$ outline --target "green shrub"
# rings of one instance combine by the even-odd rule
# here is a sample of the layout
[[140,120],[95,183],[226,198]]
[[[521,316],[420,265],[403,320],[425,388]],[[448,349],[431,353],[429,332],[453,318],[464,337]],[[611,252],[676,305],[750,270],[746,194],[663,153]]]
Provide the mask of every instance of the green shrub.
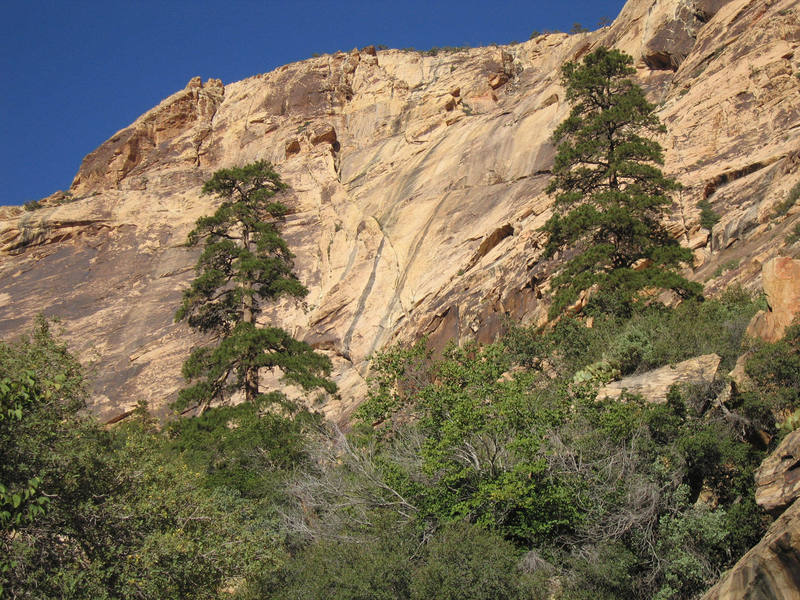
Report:
[[720,217],[713,209],[710,202],[706,199],[704,199],[697,203],[697,207],[701,209],[700,220],[701,227],[711,230],[716,223],[720,221]]
[[776,217],[785,215],[794,205],[800,197],[800,181],[798,181],[790,190],[785,200],[777,204],[774,209],[773,214]]
[[796,223],[791,232],[786,236],[785,241],[787,244],[791,245],[795,243],[800,240],[800,223]]
[[790,411],[800,408],[800,323],[796,323],[787,329],[783,338],[775,343],[764,343],[759,345],[745,364],[745,370],[748,376],[753,379],[761,399],[771,411]]
[[414,572],[411,597],[415,600],[506,600],[532,598],[531,582],[517,569],[517,551],[513,545],[496,534],[466,523],[457,523],[444,528],[425,546],[420,566]]
[[740,353],[744,333],[751,318],[758,308],[756,300],[740,289],[734,287],[718,298],[700,302],[692,300],[685,301],[673,310],[656,303],[639,308],[629,319],[596,318],[591,328],[577,318],[562,318],[551,331],[512,326],[503,340],[512,362],[531,368],[549,365],[557,370],[559,374],[572,379],[575,373],[589,365],[602,363],[624,375],[638,373],[693,357],[714,352],[722,357],[722,369],[731,369]]
[[40,201],[36,200],[32,200],[24,203],[23,206],[26,211],[34,211],[45,207]]
[[273,598],[283,600],[404,600],[410,599],[411,569],[410,558],[418,546],[409,532],[392,529],[391,523],[378,520],[369,535],[357,535],[351,531],[349,537],[341,540],[321,540],[307,546],[280,571],[262,574],[244,598]]
[[723,274],[729,271],[734,270],[739,267],[740,259],[733,259],[719,265],[715,270],[713,274],[713,278],[719,277]]
[[237,490],[242,496],[252,498],[273,497],[283,484],[287,474],[304,462],[303,431],[319,422],[318,416],[302,411],[293,418],[266,411],[256,405],[244,403],[238,405],[212,408],[199,417],[173,421],[167,428],[172,447],[187,463],[205,474],[205,484],[209,489],[224,487]]

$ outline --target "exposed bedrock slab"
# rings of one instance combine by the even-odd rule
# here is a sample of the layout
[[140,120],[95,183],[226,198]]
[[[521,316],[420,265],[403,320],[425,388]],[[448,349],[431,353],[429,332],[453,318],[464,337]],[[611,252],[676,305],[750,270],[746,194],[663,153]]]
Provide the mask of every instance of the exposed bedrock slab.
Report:
[[[110,419],[145,398],[162,411],[181,384],[180,366],[198,337],[171,319],[197,255],[181,245],[197,217],[214,210],[214,199],[199,194],[202,183],[217,169],[260,159],[271,160],[291,187],[285,234],[296,256],[297,273],[311,291],[303,304],[283,303],[265,315],[332,356],[341,393],[316,405],[333,419],[345,419],[364,396],[369,355],[390,343],[428,334],[436,347],[469,337],[489,342],[502,328],[506,316],[536,323],[546,316],[548,280],[558,263],[540,263],[543,240],[539,228],[550,215],[551,201],[544,193],[555,152],[549,136],[570,110],[560,84],[560,66],[602,45],[616,46],[634,55],[637,75],[669,131],[660,140],[665,149],[665,170],[685,184],[668,225],[675,236],[697,253],[696,277],[711,293],[735,280],[752,288],[759,286],[761,264],[787,250],[783,241],[799,216],[792,211],[777,220],[770,215],[800,175],[800,82],[797,78],[800,33],[794,1],[695,2],[698,24],[685,17],[685,0],[629,1],[613,25],[585,35],[550,34],[519,44],[426,55],[395,50],[340,52],[288,65],[229,85],[196,79],[115,135],[85,158],[68,197],[53,196],[40,211],[0,208],[0,336],[22,332],[37,312],[61,316],[73,347],[91,366],[95,383],[94,410]],[[646,56],[655,44],[680,60],[676,70],[656,68]],[[705,198],[722,218],[712,231],[700,230],[698,201]],[[659,35],[677,14],[692,41]],[[735,260],[738,267],[717,276],[717,266]]]
[[713,382],[717,374],[721,358],[716,354],[709,354],[683,361],[674,365],[669,365],[638,375],[628,377],[609,383],[598,391],[597,398],[617,398],[624,392],[640,395],[648,402],[659,403],[665,403],[670,386],[684,384],[707,384]]
[[778,447],[762,464],[756,473],[756,502],[767,511],[775,511],[786,507],[800,496],[800,430],[795,430],[787,435],[781,442]]
[[796,600],[800,595],[800,501],[796,501],[770,527],[764,538],[723,575],[720,581],[703,596],[703,600]]

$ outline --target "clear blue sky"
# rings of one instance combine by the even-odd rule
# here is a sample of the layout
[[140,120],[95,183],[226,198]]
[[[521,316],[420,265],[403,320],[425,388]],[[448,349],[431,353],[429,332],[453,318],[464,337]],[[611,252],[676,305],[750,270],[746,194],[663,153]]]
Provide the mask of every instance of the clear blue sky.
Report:
[[220,78],[226,84],[312,55],[380,43],[394,48],[475,45],[527,40],[533,30],[569,30],[575,21],[593,30],[601,17],[616,18],[625,0],[458,0],[341,0],[334,2],[304,0],[290,1],[118,0],[8,0],[0,24],[0,73],[3,82],[0,97],[0,166],[2,173],[0,205],[19,204],[68,187],[84,156],[158,102],[181,88],[195,75]]

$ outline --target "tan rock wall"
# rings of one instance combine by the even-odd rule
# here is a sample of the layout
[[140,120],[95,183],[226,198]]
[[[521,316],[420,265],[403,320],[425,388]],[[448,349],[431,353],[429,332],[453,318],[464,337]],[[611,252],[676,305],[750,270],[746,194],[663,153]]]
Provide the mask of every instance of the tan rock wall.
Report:
[[[550,201],[543,193],[554,153],[549,134],[568,112],[559,83],[559,66],[601,45],[615,45],[635,56],[638,75],[667,125],[665,169],[686,184],[669,227],[696,251],[698,268],[692,275],[713,291],[734,280],[757,287],[761,263],[780,252],[786,232],[797,220],[797,211],[775,220],[770,212],[799,177],[800,81],[796,78],[800,32],[795,1],[708,2],[709,21],[696,23],[686,16],[684,0],[629,1],[613,26],[586,35],[552,34],[512,46],[480,48],[431,56],[394,50],[336,53],[289,65],[227,86],[195,79],[86,157],[72,187],[76,202],[28,213],[4,208],[0,214],[0,336],[22,331],[38,311],[61,316],[73,345],[86,361],[96,356],[94,409],[107,416],[129,409],[140,397],[164,408],[180,385],[180,364],[198,338],[171,318],[197,255],[180,246],[196,218],[213,210],[213,199],[199,195],[200,186],[216,169],[264,158],[272,161],[292,188],[285,234],[296,255],[297,270],[311,292],[302,305],[284,303],[268,316],[331,355],[342,394],[317,405],[331,418],[345,418],[363,396],[369,355],[389,343],[427,333],[440,348],[449,338],[490,340],[499,331],[506,316],[537,322],[546,313],[547,280],[555,264],[539,263],[542,238],[537,230],[549,217]],[[647,53],[656,41],[676,58],[676,71],[648,66]],[[723,219],[709,232],[700,231],[697,202],[705,196]],[[737,259],[737,268],[715,276],[717,265]],[[671,45],[671,31],[680,33],[681,45]]]

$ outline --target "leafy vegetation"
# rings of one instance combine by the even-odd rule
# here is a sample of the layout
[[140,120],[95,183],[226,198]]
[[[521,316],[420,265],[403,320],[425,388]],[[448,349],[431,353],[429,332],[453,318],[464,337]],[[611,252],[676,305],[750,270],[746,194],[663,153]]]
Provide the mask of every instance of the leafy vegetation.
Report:
[[785,199],[776,205],[773,212],[775,217],[784,216],[792,208],[800,197],[800,181],[798,181],[790,190]]
[[785,240],[787,244],[793,244],[800,240],[800,223],[797,223],[786,237]]
[[671,204],[669,193],[679,188],[677,182],[664,176],[658,167],[663,161],[661,145],[648,137],[665,131],[640,87],[631,80],[633,58],[619,51],[600,48],[584,58],[582,64],[568,62],[562,68],[562,81],[572,108],[570,115],[554,132],[553,139],[558,148],[548,193],[555,194],[555,212],[542,229],[549,235],[544,256],[551,257],[558,252],[566,252],[568,259],[553,281],[554,296],[550,315],[555,318],[583,292],[596,290],[587,307],[587,313],[607,312],[629,313],[633,302],[646,289],[671,289],[686,298],[700,295],[701,288],[678,274],[676,268],[692,259],[691,251],[681,247],[666,231],[661,221]]
[[47,204],[43,203],[44,199],[40,200],[34,200],[28,201],[23,204],[23,208],[27,211],[33,211],[44,208],[48,206],[58,206],[74,202],[81,198],[76,197],[69,191],[65,192],[59,192],[48,199],[49,200]]
[[717,300],[687,301],[672,310],[659,305],[638,305],[631,316],[597,318],[591,328],[575,318],[565,318],[549,329],[512,327],[500,343],[451,347],[436,358],[424,342],[391,348],[375,357],[369,397],[348,435],[307,411],[281,412],[255,402],[207,409],[201,416],[175,420],[158,430],[141,408],[132,419],[108,430],[80,413],[86,396],[82,369],[52,333],[52,325],[40,319],[29,338],[0,346],[2,415],[0,422],[2,505],[0,584],[10,597],[61,598],[431,598],[695,598],[758,539],[768,522],[753,501],[753,472],[767,451],[756,431],[777,434],[779,422],[766,416],[800,409],[800,324],[779,343],[755,345],[746,368],[757,390],[733,395],[724,413],[712,402],[720,385],[672,388],[665,404],[653,405],[638,397],[597,401],[596,389],[607,377],[642,371],[709,351],[721,354],[725,371],[742,351],[743,332],[758,304],[736,289]]
[[186,320],[190,326],[204,333],[214,333],[220,341],[216,347],[205,346],[195,349],[183,366],[183,374],[192,384],[180,392],[176,408],[208,407],[213,400],[222,400],[235,391],[243,391],[248,404],[280,401],[278,394],[259,394],[259,369],[279,368],[285,379],[306,389],[321,387],[330,392],[335,391],[335,385],[325,377],[331,370],[330,360],[278,327],[259,327],[256,321],[265,303],[274,301],[282,296],[303,297],[308,293],[292,271],[292,254],[279,232],[279,220],[288,213],[288,207],[273,197],[287,187],[268,162],[260,161],[242,167],[218,170],[203,186],[203,193],[218,195],[223,201],[213,216],[198,219],[195,229],[189,234],[187,244],[193,246],[203,241],[203,251],[196,265],[197,276],[183,296],[183,302],[176,314],[176,321]]
[[720,221],[720,216],[714,211],[710,203],[706,198],[697,203],[697,207],[701,209],[700,220],[701,227],[711,230],[716,223]]

